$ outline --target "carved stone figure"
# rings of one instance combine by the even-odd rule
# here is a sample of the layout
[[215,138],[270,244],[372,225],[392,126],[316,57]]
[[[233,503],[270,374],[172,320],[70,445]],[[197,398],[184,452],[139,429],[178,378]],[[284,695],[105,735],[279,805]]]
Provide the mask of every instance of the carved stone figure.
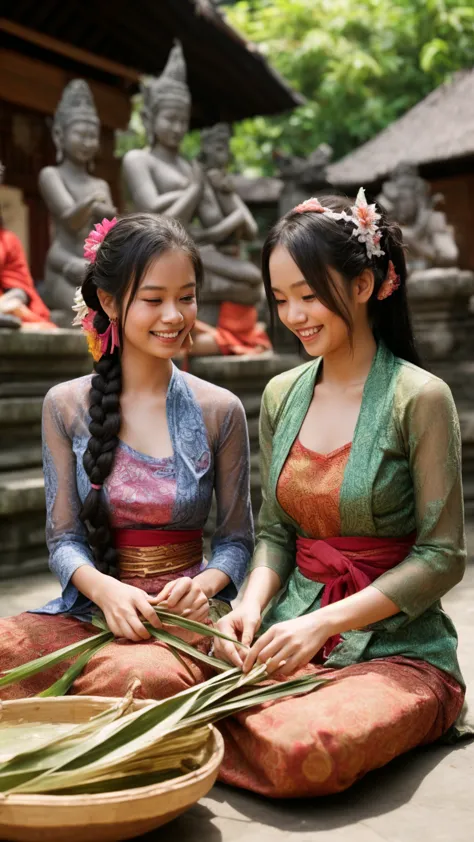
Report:
[[[205,280],[201,298],[200,312],[209,323],[217,325],[222,317],[222,302],[251,307],[256,322],[255,306],[262,298],[261,274],[254,264],[240,258],[240,242],[242,238],[252,239],[256,233],[255,221],[233,187],[225,172],[229,155],[227,131],[224,144],[222,129],[209,131],[204,137],[203,166],[197,161],[189,162],[180,155],[180,145],[189,128],[191,100],[186,80],[186,68],[180,43],[172,48],[167,64],[160,77],[152,80],[143,89],[143,118],[150,148],[129,151],[123,158],[124,179],[136,210],[168,214],[177,218],[191,231],[200,246],[205,270]],[[244,353],[234,350],[225,350],[215,333],[207,336],[207,347],[203,336],[197,331],[196,338],[199,345],[192,353]]]
[[[230,160],[230,143],[231,133],[229,125],[225,123],[219,123],[212,127],[201,131],[201,152],[199,157],[222,213],[227,221],[227,228],[232,232],[225,242],[231,241],[237,243],[241,240],[253,241],[258,235],[258,226],[249,209],[237,193],[232,175],[228,171]],[[193,232],[198,238],[212,243],[215,239],[210,229]],[[224,242],[220,239],[216,242]]]
[[273,156],[279,170],[278,174],[283,183],[283,187],[279,202],[279,211],[281,216],[312,195],[317,195],[323,191],[331,188],[327,175],[327,168],[332,158],[333,150],[328,144],[320,144],[306,159],[295,156],[284,155],[276,151]]
[[384,184],[378,200],[390,216],[401,226],[404,241],[408,248],[407,258],[409,267],[412,271],[438,267],[452,267],[457,265],[458,251],[452,226],[448,225],[445,214],[435,208],[443,199],[441,193],[431,196],[428,184],[419,176],[416,165],[409,162],[405,162],[398,165],[393,172],[391,178]]
[[99,148],[100,124],[90,88],[85,81],[77,79],[70,82],[65,88],[55,113],[52,134],[57,153],[57,166],[49,166],[42,169],[39,178],[40,191],[53,219],[54,227],[53,241],[48,252],[45,266],[44,289],[45,300],[52,309],[70,311],[73,301],[75,289],[81,283],[87,264],[83,256],[83,246],[85,238],[94,224],[104,218],[113,218],[116,213],[108,184],[104,180],[94,177],[90,171]]

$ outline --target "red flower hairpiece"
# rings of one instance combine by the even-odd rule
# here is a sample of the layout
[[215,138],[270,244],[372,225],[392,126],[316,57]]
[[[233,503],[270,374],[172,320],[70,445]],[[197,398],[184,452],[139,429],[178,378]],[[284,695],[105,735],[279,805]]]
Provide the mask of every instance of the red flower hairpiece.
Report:
[[388,265],[388,269],[386,278],[382,284],[377,295],[377,300],[384,300],[392,295],[400,286],[401,281],[399,276],[396,272],[393,262],[390,260]]

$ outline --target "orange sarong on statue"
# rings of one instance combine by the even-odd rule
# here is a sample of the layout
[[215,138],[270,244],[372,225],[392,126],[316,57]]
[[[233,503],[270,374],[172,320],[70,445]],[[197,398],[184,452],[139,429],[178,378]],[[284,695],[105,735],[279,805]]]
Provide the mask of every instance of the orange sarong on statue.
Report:
[[217,327],[213,327],[202,322],[198,321],[195,327],[198,332],[209,333],[213,336],[222,355],[251,355],[259,353],[263,350],[271,350],[272,346],[267,333],[259,326],[256,307],[252,305],[247,305],[230,302],[223,302],[220,306]]

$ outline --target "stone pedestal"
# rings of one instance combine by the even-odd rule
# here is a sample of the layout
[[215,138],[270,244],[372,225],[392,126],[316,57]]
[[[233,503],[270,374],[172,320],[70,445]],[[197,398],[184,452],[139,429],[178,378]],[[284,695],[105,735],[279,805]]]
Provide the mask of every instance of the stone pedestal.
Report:
[[453,268],[441,268],[413,272],[408,281],[408,292],[415,334],[423,363],[428,369],[448,383],[453,393],[460,419],[463,448],[463,475],[466,516],[470,521],[474,520],[474,314],[471,310],[470,302],[474,292],[474,273]]
[[45,505],[41,455],[41,417],[43,398],[49,388],[58,383],[91,372],[91,361],[83,335],[76,331],[63,330],[56,333],[16,332],[0,331],[0,578],[23,575],[47,567],[47,552],[45,544]]

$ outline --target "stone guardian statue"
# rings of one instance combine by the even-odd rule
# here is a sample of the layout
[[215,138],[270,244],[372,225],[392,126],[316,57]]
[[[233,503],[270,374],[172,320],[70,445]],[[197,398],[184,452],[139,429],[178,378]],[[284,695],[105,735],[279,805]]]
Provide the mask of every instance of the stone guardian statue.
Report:
[[382,191],[377,200],[387,212],[389,216],[401,226],[404,242],[407,247],[407,262],[410,270],[423,270],[432,268],[457,266],[458,256],[458,248],[455,241],[453,228],[448,224],[444,212],[435,209],[443,198],[439,193],[432,197],[427,183],[419,175],[416,165],[404,161],[395,168],[389,180],[384,183]]
[[81,284],[87,264],[83,256],[84,240],[95,223],[105,218],[112,219],[117,212],[107,182],[90,174],[99,148],[100,124],[90,88],[85,81],[77,79],[70,82],[65,88],[55,113],[52,131],[53,140],[55,144],[57,165],[43,168],[40,173],[39,182],[40,191],[53,220],[53,240],[46,258],[44,281],[44,298],[51,309],[70,312],[76,287]]
[[[187,161],[180,153],[180,145],[190,126],[191,97],[186,81],[186,68],[181,47],[178,42],[172,49],[167,63],[160,77],[152,79],[143,88],[144,103],[142,116],[147,132],[149,148],[128,151],[123,160],[123,173],[126,186],[136,210],[166,214],[176,217],[190,230],[200,246],[205,270],[205,281],[202,293],[200,312],[211,325],[218,325],[221,302],[233,302],[255,308],[262,298],[262,284],[260,272],[251,261],[240,259],[239,244],[243,235],[255,234],[256,225],[249,211],[233,191],[223,200],[217,194],[198,161]],[[194,354],[240,353],[231,349],[229,344],[216,342],[216,333],[196,330]]]

